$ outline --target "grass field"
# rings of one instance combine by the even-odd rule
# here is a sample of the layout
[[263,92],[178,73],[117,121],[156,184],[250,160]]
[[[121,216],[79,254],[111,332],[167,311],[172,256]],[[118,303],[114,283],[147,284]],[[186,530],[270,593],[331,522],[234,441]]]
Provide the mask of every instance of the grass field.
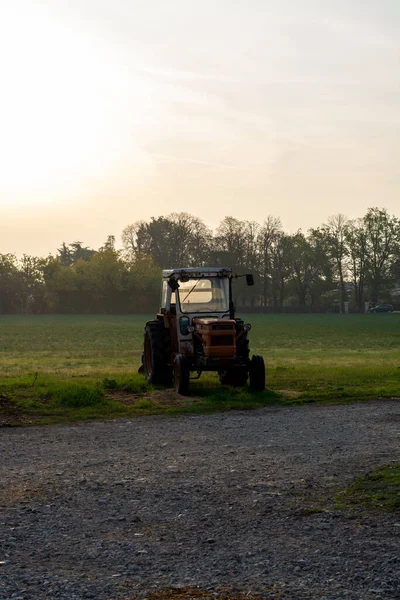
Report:
[[[221,388],[216,375],[206,375],[192,385],[192,400],[175,404],[168,395],[168,403],[156,402],[150,394],[151,389],[136,372],[140,362],[146,316],[0,316],[0,412],[18,411],[52,419],[99,416],[137,412],[159,412],[163,410],[209,410],[220,406],[224,408],[260,406],[272,402],[342,401],[383,396],[400,396],[400,315],[396,314],[372,315],[251,315],[246,318],[253,326],[250,336],[251,351],[264,355],[267,368],[267,392],[253,395],[247,390]],[[109,389],[141,397],[128,405],[120,394],[118,401],[109,401]]]

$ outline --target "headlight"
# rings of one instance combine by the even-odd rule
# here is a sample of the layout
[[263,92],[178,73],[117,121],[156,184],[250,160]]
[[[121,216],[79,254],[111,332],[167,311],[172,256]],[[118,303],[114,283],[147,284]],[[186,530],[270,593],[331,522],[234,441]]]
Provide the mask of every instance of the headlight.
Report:
[[187,332],[189,333],[193,333],[195,329],[194,326],[188,326],[187,328]]
[[190,321],[189,317],[185,316],[182,316],[179,321],[180,332],[182,335],[186,335]]
[[243,327],[246,332],[250,331],[252,327],[251,324],[245,324]]

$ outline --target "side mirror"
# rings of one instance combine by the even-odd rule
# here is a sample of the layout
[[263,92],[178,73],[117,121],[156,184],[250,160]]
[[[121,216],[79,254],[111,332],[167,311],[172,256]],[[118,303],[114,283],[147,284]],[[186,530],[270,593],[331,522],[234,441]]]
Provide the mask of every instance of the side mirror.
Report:
[[254,278],[252,274],[246,274],[246,284],[249,286],[254,286]]

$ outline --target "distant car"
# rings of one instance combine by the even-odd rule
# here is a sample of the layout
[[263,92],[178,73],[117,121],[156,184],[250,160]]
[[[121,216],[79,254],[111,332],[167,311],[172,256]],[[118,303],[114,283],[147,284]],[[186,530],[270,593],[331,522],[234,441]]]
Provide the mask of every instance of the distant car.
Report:
[[371,313],[384,313],[393,312],[394,310],[393,306],[390,304],[385,304],[381,303],[383,304],[378,304],[375,306],[369,309],[370,314]]

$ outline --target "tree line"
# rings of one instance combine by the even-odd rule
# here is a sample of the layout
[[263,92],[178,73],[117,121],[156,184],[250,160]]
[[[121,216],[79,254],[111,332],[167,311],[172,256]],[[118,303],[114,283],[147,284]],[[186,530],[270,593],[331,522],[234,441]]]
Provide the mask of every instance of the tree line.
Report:
[[254,287],[246,288],[242,280],[237,281],[235,292],[238,307],[262,311],[344,311],[345,302],[349,302],[351,310],[363,312],[366,301],[400,303],[400,220],[383,208],[369,208],[362,218],[352,220],[341,214],[330,217],[319,227],[293,233],[285,233],[279,218],[269,215],[263,223],[225,217],[213,232],[200,218],[184,213],[176,213],[130,224],[122,232],[122,250],[117,250],[115,237],[111,235],[98,250],[91,249],[81,242],[63,243],[56,253],[45,258],[26,255],[19,259],[14,254],[0,254],[0,314],[93,313],[123,313],[152,312],[157,309],[160,291],[160,275],[163,268],[199,266],[230,266],[238,273],[253,272],[256,282]]

